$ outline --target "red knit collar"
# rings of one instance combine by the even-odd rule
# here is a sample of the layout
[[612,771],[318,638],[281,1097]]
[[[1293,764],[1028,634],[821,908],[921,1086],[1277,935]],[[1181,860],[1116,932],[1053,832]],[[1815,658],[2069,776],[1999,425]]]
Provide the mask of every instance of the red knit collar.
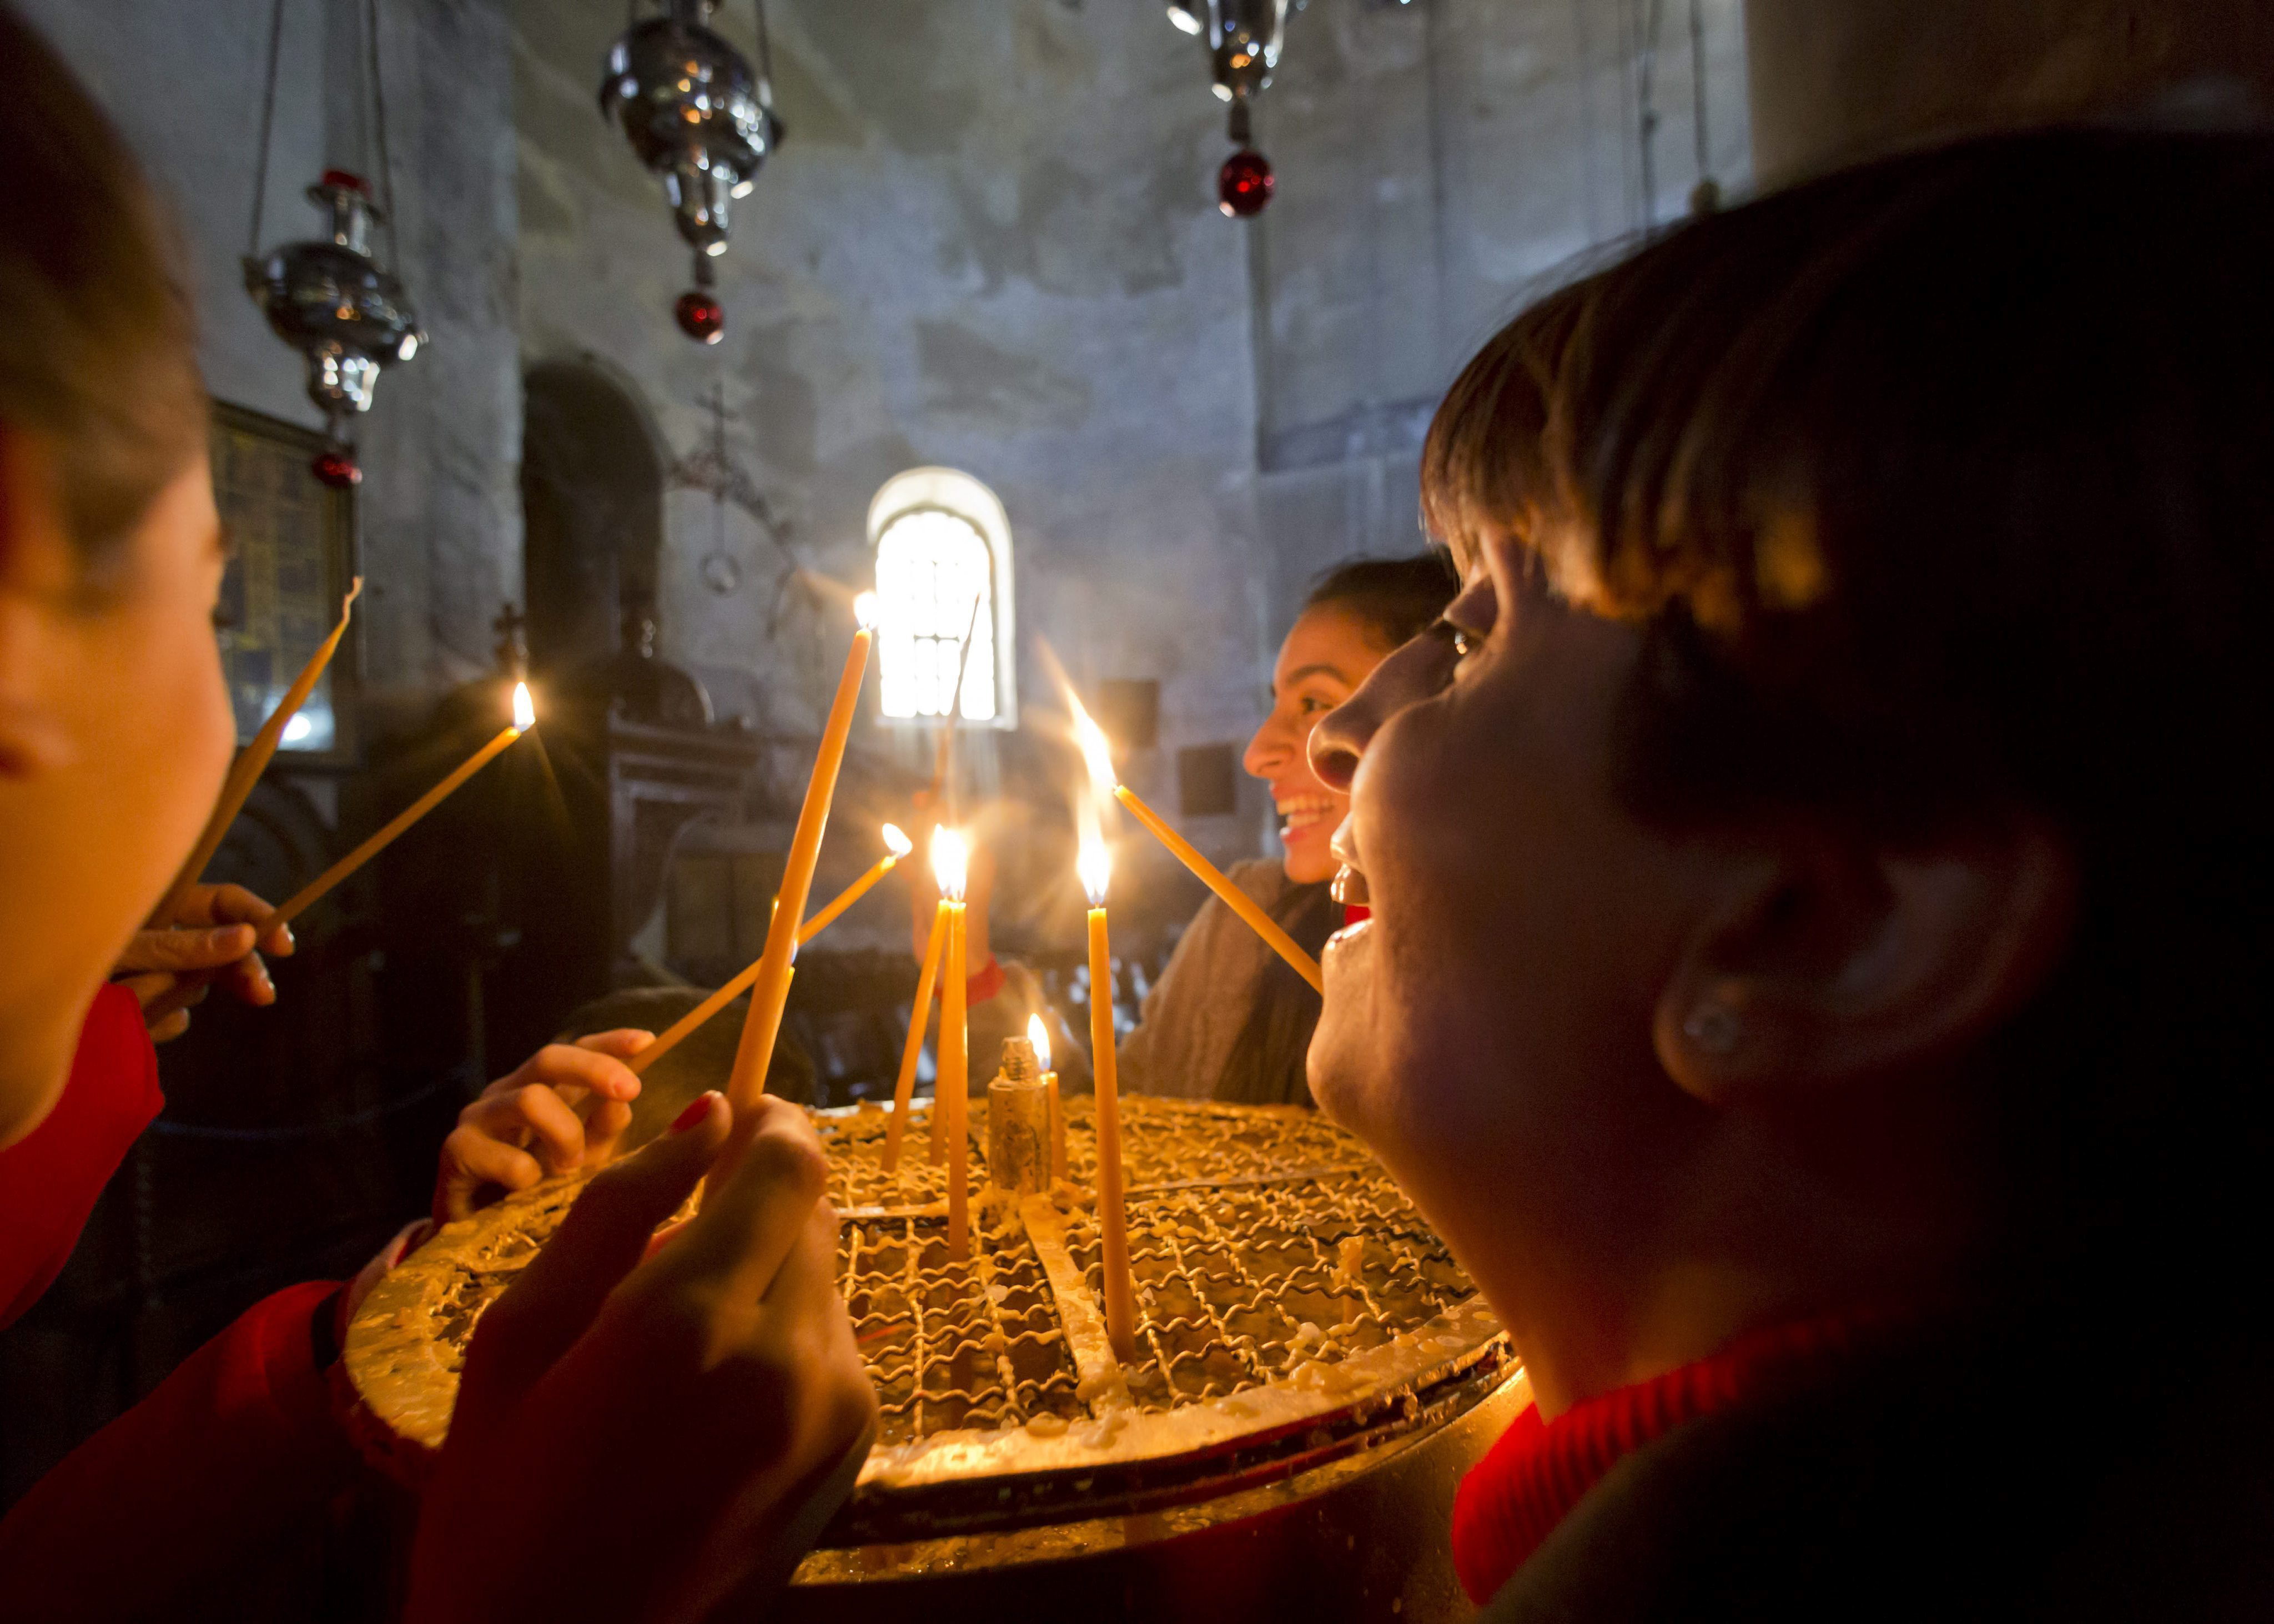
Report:
[[1886,1315],[1849,1315],[1766,1328],[1745,1335],[1713,1356],[1653,1379],[1585,1399],[1551,1423],[1542,1422],[1536,1406],[1527,1407],[1459,1485],[1453,1512],[1452,1541],[1456,1571],[1470,1598],[1482,1605],[1528,1559],[1584,1496],[1624,1457],[1691,1421],[1715,1413],[1849,1351],[1862,1329],[1886,1323]]

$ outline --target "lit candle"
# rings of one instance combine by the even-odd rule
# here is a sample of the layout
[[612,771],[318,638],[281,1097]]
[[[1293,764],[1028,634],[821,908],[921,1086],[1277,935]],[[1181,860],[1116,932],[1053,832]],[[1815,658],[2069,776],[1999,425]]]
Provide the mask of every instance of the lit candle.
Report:
[[1118,801],[1279,956],[1316,990],[1324,991],[1320,964],[1299,946],[1276,921],[1129,789],[1117,784],[1112,791]]
[[854,603],[858,625],[826,722],[794,834],[758,972],[753,981],[751,1003],[727,1091],[735,1113],[733,1136],[727,1152],[727,1165],[738,1155],[756,1100],[763,1094],[787,1000],[798,934],[861,689],[877,619],[876,594],[862,593]]
[[[915,992],[908,1031],[894,1091],[894,1102],[881,1163],[883,1172],[890,1176],[897,1171],[906,1120],[913,1102],[913,1089],[929,1019],[930,1008],[948,933],[950,905],[944,896],[936,908]],[[933,1117],[938,1121],[939,1107],[936,1093]]]
[[[653,1042],[625,1063],[636,1074],[643,1073],[752,985],[764,963],[764,958],[751,963],[655,1039]],[[856,902],[914,848],[903,831],[887,822],[881,829],[888,848],[887,853],[802,925],[796,941],[802,947]]]
[[948,1194],[948,1244],[950,1259],[960,1262],[968,1258],[968,1041],[966,995],[967,952],[965,891],[968,849],[961,833],[936,828],[931,845],[932,859],[947,918],[935,1113],[944,1113]]
[[1095,1116],[1103,1282],[1109,1337],[1118,1359],[1133,1363],[1136,1356],[1133,1287],[1129,1258],[1123,1177],[1113,1007],[1113,979],[1105,904],[1111,863],[1102,837],[1086,831],[1078,855],[1078,870],[1091,905],[1088,915],[1090,1021],[1095,1084]]
[[[290,922],[353,874],[465,783],[485,765],[535,726],[533,705],[526,682],[516,682],[513,695],[514,720],[422,796],[278,907],[273,908],[253,924],[255,942],[265,938],[277,927]],[[212,972],[184,978],[144,1011],[146,1023],[153,1026],[175,1010],[187,1006],[195,992],[212,980]]]
[[1047,1028],[1039,1012],[1029,1017],[1028,1037],[1035,1052],[1047,1097],[1050,1145],[1050,1177],[1053,1182],[1064,1181],[1067,1177],[1065,1127],[1058,1074],[1051,1067],[1051,1055]]
[[329,635],[320,643],[252,741],[232,763],[214,810],[199,841],[150,920],[151,929],[171,927],[179,915],[186,899],[278,748],[287,726],[308,698],[332,658],[350,622],[352,605],[360,591],[363,577],[356,576],[343,603],[339,620]]

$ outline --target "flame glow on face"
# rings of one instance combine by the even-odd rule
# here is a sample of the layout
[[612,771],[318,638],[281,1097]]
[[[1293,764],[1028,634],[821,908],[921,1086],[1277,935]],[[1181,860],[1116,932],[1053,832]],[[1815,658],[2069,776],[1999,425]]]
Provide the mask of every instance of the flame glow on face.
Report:
[[860,629],[874,632],[880,621],[879,598],[875,591],[863,591],[855,598],[854,609]]
[[888,821],[881,826],[882,837],[894,860],[905,859],[913,850],[913,844],[902,831]]
[[513,726],[518,731],[525,732],[533,726],[536,719],[531,695],[526,682],[516,682],[514,691],[512,704]]
[[931,861],[939,890],[950,899],[960,902],[964,899],[967,880],[968,853],[967,841],[961,832],[936,826],[930,846]]
[[1040,1071],[1048,1071],[1051,1066],[1051,1055],[1047,1029],[1040,1015],[1036,1013],[1030,1016],[1027,1029],[1027,1036],[1035,1053]]

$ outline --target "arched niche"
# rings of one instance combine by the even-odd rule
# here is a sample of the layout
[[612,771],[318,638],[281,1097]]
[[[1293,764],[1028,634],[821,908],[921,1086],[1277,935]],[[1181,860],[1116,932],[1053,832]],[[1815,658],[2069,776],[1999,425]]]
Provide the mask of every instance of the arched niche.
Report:
[[525,380],[524,434],[521,478],[524,515],[525,612],[531,665],[538,672],[565,672],[617,650],[623,608],[628,604],[653,605],[662,537],[665,463],[649,414],[634,389],[591,360],[547,361],[531,369]]

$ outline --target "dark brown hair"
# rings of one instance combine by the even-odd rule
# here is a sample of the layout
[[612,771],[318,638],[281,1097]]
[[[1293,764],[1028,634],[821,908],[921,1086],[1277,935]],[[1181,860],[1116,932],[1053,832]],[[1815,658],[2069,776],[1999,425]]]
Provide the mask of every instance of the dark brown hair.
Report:
[[1442,551],[1433,551],[1399,558],[1359,558],[1331,568],[1314,583],[1301,605],[1304,612],[1329,605],[1348,610],[1366,624],[1384,644],[1393,649],[1411,640],[1440,617],[1458,590],[1458,578]]
[[192,317],[174,240],[130,151],[59,57],[10,7],[0,4],[0,425],[49,438],[58,460],[65,521],[76,543],[96,557],[135,523],[194,451],[206,430],[206,399],[196,365]]
[[2066,961],[1987,1057],[2012,1108],[2016,1222],[2068,1238],[2205,1220],[2264,1179],[2273,1140],[2263,1024],[2274,898],[2264,856],[2274,670],[2267,627],[2274,580],[2274,138],[2061,131],[1981,141],[1847,171],[1695,223],[1525,312],[1472,361],[1432,425],[1424,458],[1425,515],[1457,548],[1495,529],[1523,538],[1567,600],[1641,627],[1645,643],[1623,710],[1624,793],[1645,815],[1689,823],[1805,802],[1901,835],[2022,808],[2055,822],[2076,853],[2082,906]]

